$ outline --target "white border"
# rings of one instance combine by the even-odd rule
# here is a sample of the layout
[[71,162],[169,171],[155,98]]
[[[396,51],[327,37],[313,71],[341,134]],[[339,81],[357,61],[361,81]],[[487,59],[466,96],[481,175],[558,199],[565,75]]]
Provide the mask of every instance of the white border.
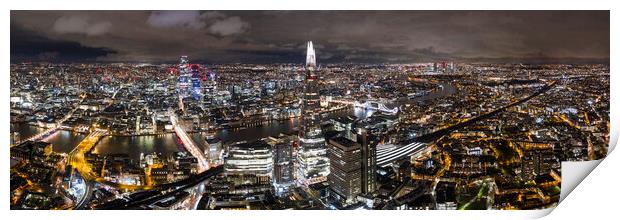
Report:
[[[2,40],[4,45],[1,59],[5,72],[2,89],[7,104],[8,103],[9,83],[9,59],[10,55],[9,30],[10,10],[174,10],[204,9],[233,10],[384,10],[487,10],[491,9],[510,10],[611,10],[611,39],[618,39],[617,28],[612,24],[617,24],[618,17],[614,12],[619,8],[611,1],[594,0],[582,1],[573,0],[553,1],[526,0],[514,1],[489,1],[475,0],[461,1],[457,0],[409,1],[384,0],[380,1],[344,1],[324,0],[299,1],[272,0],[244,1],[165,1],[109,0],[92,2],[72,0],[62,1],[58,0],[48,1],[24,0],[20,1],[5,1],[3,5],[2,24]],[[42,211],[38,212],[18,211],[5,212],[9,209],[9,200],[5,199],[3,214],[5,218],[41,218],[48,219],[87,218],[101,219],[122,218],[134,219],[139,218],[173,219],[177,218],[192,219],[196,218],[229,219],[251,219],[259,218],[280,219],[305,218],[309,219],[326,218],[378,219],[383,218],[434,218],[445,219],[449,218],[470,219],[519,219],[545,216],[551,210],[525,211],[366,211],[272,211],[180,212],[100,211],[91,211],[87,212],[77,211]],[[569,200],[563,202],[558,209],[562,213],[554,213],[551,217],[555,219],[579,216],[585,218],[607,213],[612,214],[614,210],[608,204],[617,204],[618,193],[615,188],[618,178],[615,169],[618,165],[616,156],[615,161],[602,161],[602,167],[593,171],[594,177],[586,179],[577,189],[574,196],[568,196]],[[611,91],[612,127],[610,149],[616,144],[618,137],[617,125],[619,125],[617,116],[618,106],[614,101],[618,94],[618,88],[613,86]],[[0,181],[4,189],[8,189],[8,159],[2,171],[5,181]],[[3,115],[0,124],[9,125],[9,105],[1,110]],[[611,69],[618,63],[613,54],[619,47],[611,41]],[[2,145],[9,146],[9,135],[2,135]],[[617,77],[611,74],[611,85],[619,85]],[[9,134],[8,127],[2,125],[0,133]],[[8,146],[2,148],[2,155],[8,155]],[[4,190],[4,198],[10,197],[8,190]],[[585,190],[598,192],[584,195]],[[571,206],[564,208],[562,204],[570,202]],[[586,211],[581,207],[590,207]],[[608,209],[598,209],[602,206]]]

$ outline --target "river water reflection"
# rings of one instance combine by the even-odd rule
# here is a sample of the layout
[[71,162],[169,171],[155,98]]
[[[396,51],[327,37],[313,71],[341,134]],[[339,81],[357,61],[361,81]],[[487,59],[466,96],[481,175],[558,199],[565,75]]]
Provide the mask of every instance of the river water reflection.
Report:
[[[61,153],[67,153],[71,151],[76,146],[85,138],[85,134],[75,133],[70,131],[60,130],[55,134],[51,136],[47,139],[52,145],[53,151]],[[11,128],[10,128],[12,132],[17,132],[20,134],[19,137],[21,140],[26,139],[32,136],[44,131],[46,129],[35,126],[24,124],[11,124]],[[13,140],[13,136],[11,134],[11,141]]]
[[[106,155],[113,154],[127,154],[134,159],[138,159],[141,153],[147,154],[155,152],[158,152],[165,156],[180,151],[184,150],[175,134],[171,133],[160,135],[132,136],[112,136],[103,138],[97,145],[93,151],[94,153]],[[224,142],[229,143],[246,140],[254,140],[283,133],[293,133],[298,126],[300,120],[296,119],[287,120],[257,127],[250,127],[245,129],[233,130],[220,130],[214,135]],[[70,131],[60,131],[49,139],[53,146],[54,152],[65,153],[69,152],[86,136],[83,134],[75,133]],[[423,100],[439,98],[453,94],[457,91],[452,85],[446,84],[441,84],[445,89],[435,91],[423,96],[412,99],[402,99],[395,103],[397,105]],[[23,124],[11,124],[11,131],[20,133],[20,138],[26,138],[45,130],[35,126]],[[362,118],[366,116],[366,111],[354,108],[347,111],[332,113],[328,114],[328,117],[351,115]],[[195,142],[200,146],[204,148],[204,135],[196,133],[191,135]]]

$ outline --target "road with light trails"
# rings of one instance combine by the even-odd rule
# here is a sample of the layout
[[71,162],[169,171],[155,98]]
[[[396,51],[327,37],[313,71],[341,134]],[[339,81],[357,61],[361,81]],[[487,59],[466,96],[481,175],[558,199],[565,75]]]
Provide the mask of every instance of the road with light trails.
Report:
[[175,132],[182,142],[185,149],[193,156],[197,159],[198,163],[198,173],[201,173],[209,169],[209,164],[207,159],[200,148],[199,148],[189,136],[178,122],[176,115],[171,111],[169,111],[170,120],[173,126]]
[[[179,138],[182,142],[184,147],[191,155],[197,159],[198,163],[198,173],[204,173],[209,171],[210,166],[208,161],[206,157],[203,152],[197,145],[189,136],[182,126],[178,122],[176,114],[170,109],[168,112],[170,119],[170,121],[173,126],[175,133]],[[186,189],[190,191],[190,194],[199,195],[198,197],[200,199],[202,192],[199,188],[194,187]],[[195,198],[194,196],[186,209],[194,209],[197,205],[200,200]],[[182,98],[180,96],[179,102],[180,106],[183,106]]]
[[91,150],[100,139],[103,136],[107,135],[108,133],[106,130],[96,129],[92,132],[79,143],[69,154],[69,164],[78,171],[85,181],[92,181],[98,178],[97,172],[93,171],[91,164],[90,165],[86,159],[85,154],[91,151]]

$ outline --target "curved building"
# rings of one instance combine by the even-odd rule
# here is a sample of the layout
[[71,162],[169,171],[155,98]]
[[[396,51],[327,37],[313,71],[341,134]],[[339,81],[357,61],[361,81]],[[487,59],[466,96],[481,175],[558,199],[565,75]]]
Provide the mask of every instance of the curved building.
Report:
[[273,154],[270,146],[265,141],[259,140],[260,141],[248,142],[239,142],[232,145],[229,148],[228,156],[226,157],[224,166],[225,172],[229,180],[234,182],[237,184],[251,184],[262,183],[269,184],[272,176],[273,162]]

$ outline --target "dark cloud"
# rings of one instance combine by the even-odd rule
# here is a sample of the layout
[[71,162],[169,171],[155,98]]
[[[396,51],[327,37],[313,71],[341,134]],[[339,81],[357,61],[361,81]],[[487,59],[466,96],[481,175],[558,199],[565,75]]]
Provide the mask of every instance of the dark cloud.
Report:
[[[36,34],[50,42],[61,42],[77,44],[72,50],[82,47],[94,50],[92,54],[83,53],[84,57],[74,56],[75,60],[173,62],[180,55],[188,55],[194,60],[218,63],[254,62],[259,63],[292,62],[302,62],[306,40],[314,41],[319,62],[413,62],[441,60],[490,61],[512,61],[516,62],[541,60],[566,61],[584,60],[609,62],[609,11],[11,11],[11,31],[13,37],[14,27],[22,27],[19,31]],[[24,39],[12,37],[11,44],[21,45],[22,49],[32,51],[27,54],[17,54],[11,51],[12,59],[55,55],[63,54],[43,47],[30,46]],[[109,50],[117,53],[101,52],[95,50]]]
[[10,51],[11,57],[11,62],[34,61],[57,62],[90,61],[94,61],[99,57],[105,56],[116,53],[115,51],[105,48],[101,48],[84,46],[76,42],[57,40],[53,40],[22,29],[11,24],[10,42],[11,41]]

